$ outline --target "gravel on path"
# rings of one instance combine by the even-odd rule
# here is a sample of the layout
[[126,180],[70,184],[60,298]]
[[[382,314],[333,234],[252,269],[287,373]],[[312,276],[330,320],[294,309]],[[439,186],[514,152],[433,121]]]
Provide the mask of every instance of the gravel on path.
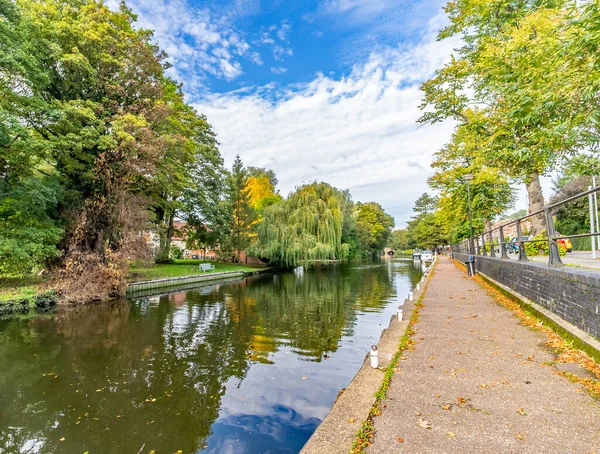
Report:
[[449,259],[441,257],[425,295],[413,338],[416,342],[413,350],[405,352],[394,375],[386,398],[381,404],[382,414],[374,418],[375,436],[368,453],[600,453],[600,403],[585,392],[582,386],[554,373],[554,368],[548,364],[556,357],[544,344],[546,335],[520,324],[514,313],[502,306],[480,285]]

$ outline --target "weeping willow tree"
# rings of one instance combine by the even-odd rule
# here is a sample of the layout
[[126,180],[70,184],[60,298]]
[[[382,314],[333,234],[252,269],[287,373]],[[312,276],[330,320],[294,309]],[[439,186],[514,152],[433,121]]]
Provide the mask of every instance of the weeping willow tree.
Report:
[[285,200],[265,209],[263,220],[258,227],[258,242],[249,249],[250,254],[266,259],[271,263],[281,266],[291,267],[315,261],[324,260],[347,259],[349,252],[349,245],[341,242],[343,222],[343,215],[336,189],[325,183],[312,183],[299,188]]

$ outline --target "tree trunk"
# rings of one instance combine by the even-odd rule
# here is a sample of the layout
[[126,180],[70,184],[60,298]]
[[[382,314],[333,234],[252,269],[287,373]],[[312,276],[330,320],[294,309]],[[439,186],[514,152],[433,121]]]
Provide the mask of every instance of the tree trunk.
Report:
[[[529,180],[526,184],[529,200],[529,208],[531,214],[543,209],[545,204],[540,183],[539,174],[534,173],[530,175]],[[546,220],[543,212],[529,218],[531,219],[532,225],[530,236],[536,236],[546,229]]]
[[486,241],[488,236],[487,232],[491,231],[492,227],[492,224],[490,220],[486,219],[484,222],[484,230],[486,234]]
[[171,261],[170,256],[170,252],[171,242],[174,232],[174,212],[168,214],[168,222],[166,230],[161,229],[160,234],[160,247],[158,255],[156,259],[156,263],[168,263]]

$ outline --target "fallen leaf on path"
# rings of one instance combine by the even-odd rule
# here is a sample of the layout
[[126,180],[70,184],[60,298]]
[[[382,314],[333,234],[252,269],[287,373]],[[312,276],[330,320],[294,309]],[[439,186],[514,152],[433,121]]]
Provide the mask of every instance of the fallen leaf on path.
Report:
[[518,439],[523,440],[523,436],[521,434],[517,434],[516,437]]
[[431,429],[431,422],[423,419],[421,418],[419,418],[419,426],[420,426],[425,429]]
[[449,430],[448,434],[450,437],[455,438],[456,436],[456,434],[450,431]]
[[461,397],[458,397],[457,400],[460,404],[465,403],[467,400]]
[[443,410],[450,410],[451,406],[449,405],[445,405],[441,407]]
[[524,410],[523,408],[519,408],[516,412],[521,415],[524,416],[528,415],[527,414]]
[[350,423],[354,423],[355,422],[355,418],[349,418],[347,421]]
[[399,437],[397,439],[398,444],[399,443],[404,443],[405,440],[403,439],[405,438]]

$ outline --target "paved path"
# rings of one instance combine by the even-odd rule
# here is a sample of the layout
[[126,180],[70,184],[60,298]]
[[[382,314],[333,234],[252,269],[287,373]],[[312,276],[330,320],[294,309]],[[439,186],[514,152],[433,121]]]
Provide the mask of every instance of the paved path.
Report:
[[523,326],[512,312],[495,302],[477,282],[470,280],[460,268],[447,258],[440,258],[433,278],[426,292],[416,330],[414,351],[406,351],[392,382],[381,415],[374,419],[376,431],[374,442],[367,452],[379,453],[600,453],[600,403],[584,392],[581,386],[553,373],[553,367],[543,364],[554,359],[554,355],[542,346],[545,335]]

